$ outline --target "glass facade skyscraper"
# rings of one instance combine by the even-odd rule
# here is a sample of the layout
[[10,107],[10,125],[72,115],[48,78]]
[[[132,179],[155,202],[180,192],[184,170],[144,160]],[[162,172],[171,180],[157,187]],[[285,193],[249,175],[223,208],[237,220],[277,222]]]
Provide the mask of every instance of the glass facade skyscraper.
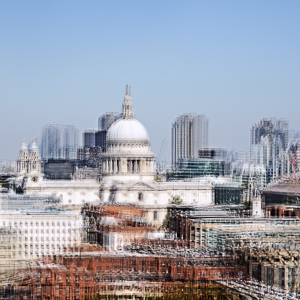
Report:
[[78,129],[74,125],[60,124],[47,124],[42,131],[42,136],[41,153],[42,159],[54,159],[56,160],[61,159],[65,160],[72,159],[77,159],[78,139]]

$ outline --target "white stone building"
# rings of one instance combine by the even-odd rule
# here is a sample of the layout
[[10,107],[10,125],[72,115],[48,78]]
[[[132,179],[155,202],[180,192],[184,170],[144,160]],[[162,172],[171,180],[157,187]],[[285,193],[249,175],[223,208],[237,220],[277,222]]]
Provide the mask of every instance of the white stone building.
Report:
[[0,213],[0,226],[3,228],[8,228],[14,230],[15,234],[11,238],[10,244],[11,246],[11,260],[27,260],[49,256],[65,251],[79,245],[82,239],[82,229],[83,225],[82,218],[79,212],[73,211],[29,211],[3,210]]
[[85,203],[98,202],[105,203],[109,202],[128,203],[137,204],[147,209],[149,221],[161,225],[166,213],[166,208],[173,196],[180,196],[184,204],[195,205],[208,205],[213,204],[213,187],[211,183],[191,182],[159,182],[155,180],[155,156],[150,147],[150,141],[148,133],[144,126],[134,118],[132,99],[129,92],[127,87],[123,105],[123,111],[120,118],[111,125],[106,135],[106,151],[103,156],[102,171],[103,176],[100,184],[94,180],[45,180],[40,170],[37,166],[40,159],[34,142],[28,153],[27,146],[23,143],[18,160],[18,170],[19,178],[23,178],[23,189],[25,194],[51,194],[59,198],[64,205],[81,205]]
[[27,146],[23,140],[23,143],[17,161],[17,177],[15,181],[16,188],[22,188],[24,194],[31,194],[52,195],[60,199],[63,205],[82,205],[86,203],[96,202],[99,201],[99,183],[95,180],[48,180],[44,178],[41,168],[41,160],[37,145],[34,140],[28,152]]
[[140,122],[134,118],[132,100],[127,88],[123,104],[123,110],[121,118],[112,124],[107,133],[106,144],[106,152],[103,158],[103,177],[100,187],[100,201],[104,203],[108,202],[129,203],[137,204],[144,207],[148,210],[148,218],[152,223],[161,224],[166,213],[166,207],[173,196],[180,196],[184,204],[205,205],[212,204],[213,198],[213,190],[211,184],[205,184],[197,182],[159,182],[155,181],[155,156],[150,147],[150,142],[148,132]]

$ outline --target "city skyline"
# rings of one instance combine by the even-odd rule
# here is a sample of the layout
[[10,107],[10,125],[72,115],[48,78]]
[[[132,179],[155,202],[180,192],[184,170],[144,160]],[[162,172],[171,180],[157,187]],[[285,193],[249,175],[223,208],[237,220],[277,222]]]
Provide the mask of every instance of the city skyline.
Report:
[[171,161],[171,125],[175,118],[184,113],[204,114],[210,121],[210,146],[245,151],[250,151],[250,127],[263,118],[283,118],[288,120],[291,128],[300,130],[299,107],[299,88],[298,81],[300,69],[298,32],[300,3],[292,1],[287,5],[281,1],[263,2],[193,2],[186,4],[174,1],[160,4],[159,9],[152,3],[144,4],[129,2],[100,3],[93,1],[85,6],[76,1],[71,4],[55,2],[48,4],[31,1],[32,6],[21,2],[11,3],[1,3],[0,20],[3,46],[0,51],[2,88],[0,94],[2,108],[0,140],[4,143],[0,150],[0,159],[16,160],[23,137],[29,140],[34,136],[40,137],[43,126],[48,123],[74,124],[82,132],[87,129],[96,128],[99,116],[110,111],[119,111],[119,101],[123,98],[125,83],[131,84],[136,118],[142,122],[149,131],[152,149],[158,157],[162,142],[166,137],[168,160]]

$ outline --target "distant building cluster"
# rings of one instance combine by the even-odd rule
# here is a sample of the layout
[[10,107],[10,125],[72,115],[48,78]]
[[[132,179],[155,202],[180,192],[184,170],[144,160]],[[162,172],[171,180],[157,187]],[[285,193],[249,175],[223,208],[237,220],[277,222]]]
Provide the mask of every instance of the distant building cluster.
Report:
[[44,127],[40,152],[34,138],[28,146],[24,140],[15,165],[0,163],[2,172],[0,178],[0,260],[1,274],[0,297],[22,299],[161,299],[213,299],[300,299],[300,136],[296,130],[289,136],[289,122],[279,119],[264,119],[252,126],[249,153],[209,146],[209,119],[202,114],[182,114],[172,124],[172,168],[166,169],[163,165],[156,166],[156,157],[150,146],[150,137],[145,127],[135,118],[130,88],[126,87],[121,113],[105,113],[99,117],[97,130],[84,130],[82,144],[78,146],[78,130],[72,125],[49,124]]

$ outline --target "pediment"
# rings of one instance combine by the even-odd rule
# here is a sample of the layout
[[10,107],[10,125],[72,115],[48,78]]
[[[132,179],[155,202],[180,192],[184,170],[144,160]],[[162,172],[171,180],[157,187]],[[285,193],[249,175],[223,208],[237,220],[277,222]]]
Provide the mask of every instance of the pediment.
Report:
[[154,190],[153,187],[148,184],[147,184],[143,182],[140,182],[136,183],[129,187],[129,190],[142,190],[140,191],[148,190],[152,190],[150,191]]

